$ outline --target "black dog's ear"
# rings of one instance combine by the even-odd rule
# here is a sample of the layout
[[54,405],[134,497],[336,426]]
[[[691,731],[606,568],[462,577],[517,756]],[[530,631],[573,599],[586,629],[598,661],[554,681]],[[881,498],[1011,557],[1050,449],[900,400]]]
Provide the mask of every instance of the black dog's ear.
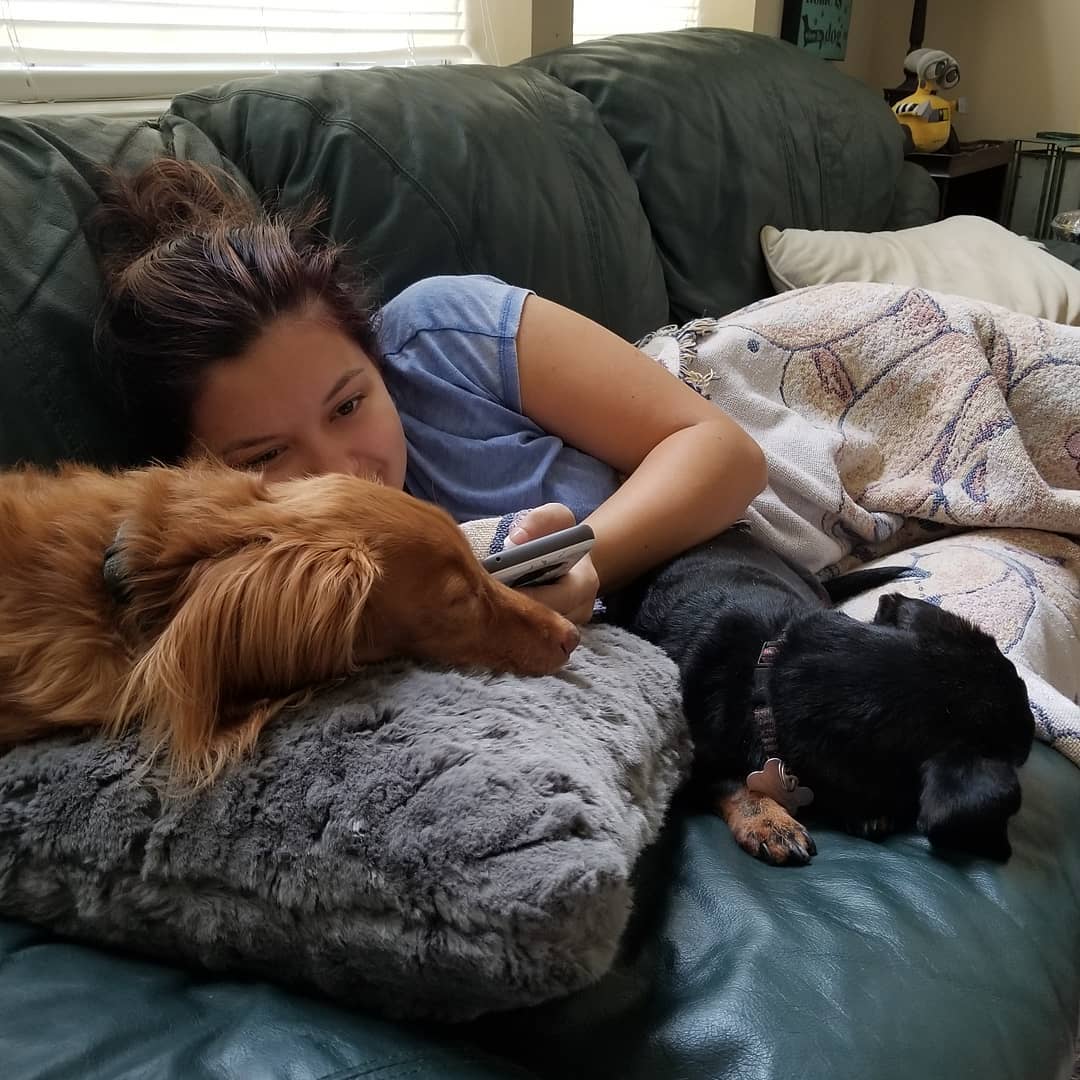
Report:
[[939,631],[942,625],[957,629],[969,628],[970,624],[965,623],[960,617],[924,600],[899,593],[886,593],[879,597],[878,605],[872,623],[880,625],[888,625],[908,630]]
[[902,598],[900,594],[894,593],[886,593],[879,598],[877,609],[872,622],[879,625],[897,625],[898,613]]
[[935,845],[954,848],[1004,861],[1011,856],[1011,848],[1007,833],[1008,819],[1020,809],[1021,791],[1015,768],[1005,761],[954,752],[943,752],[923,763],[917,827]]

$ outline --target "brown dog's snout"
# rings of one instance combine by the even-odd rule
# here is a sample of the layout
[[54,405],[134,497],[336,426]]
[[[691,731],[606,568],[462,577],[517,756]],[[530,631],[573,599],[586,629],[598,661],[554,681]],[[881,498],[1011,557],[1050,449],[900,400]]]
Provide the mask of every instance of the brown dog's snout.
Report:
[[[448,567],[442,575],[450,590],[438,591],[439,575],[417,576],[414,560],[386,563],[366,615],[371,625],[378,625],[383,636],[395,642],[399,654],[459,667],[534,676],[552,675],[562,669],[582,638],[577,627],[568,619],[525,594],[500,583],[480,567],[470,549],[464,548],[460,563]],[[393,653],[377,648],[365,655],[365,659],[378,659]]]
[[574,623],[535,600],[503,585],[489,580],[488,585],[492,602],[489,608],[491,622],[485,631],[488,638],[501,644],[503,657],[500,668],[521,674],[540,675],[553,674],[562,668],[581,641],[580,630]]

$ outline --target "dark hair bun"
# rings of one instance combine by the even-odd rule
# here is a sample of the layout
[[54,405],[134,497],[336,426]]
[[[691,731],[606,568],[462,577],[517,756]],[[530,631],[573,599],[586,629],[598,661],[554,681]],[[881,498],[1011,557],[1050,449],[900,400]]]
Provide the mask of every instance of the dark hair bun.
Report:
[[131,263],[173,237],[206,228],[253,223],[262,217],[262,209],[226,171],[187,161],[166,157],[155,160],[133,175],[107,173],[100,192],[101,204],[91,223],[94,246],[100,254],[108,285]]

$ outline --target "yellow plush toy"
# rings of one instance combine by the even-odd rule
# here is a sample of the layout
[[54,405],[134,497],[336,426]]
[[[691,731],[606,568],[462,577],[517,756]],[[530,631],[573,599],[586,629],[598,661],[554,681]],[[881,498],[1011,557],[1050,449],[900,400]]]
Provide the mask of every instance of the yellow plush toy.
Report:
[[944,146],[950,135],[953,103],[936,93],[940,89],[951,89],[959,83],[959,66],[952,56],[940,50],[919,49],[909,53],[903,67],[918,79],[917,91],[894,104],[893,110],[900,122],[909,128],[915,148],[922,152],[934,152]]

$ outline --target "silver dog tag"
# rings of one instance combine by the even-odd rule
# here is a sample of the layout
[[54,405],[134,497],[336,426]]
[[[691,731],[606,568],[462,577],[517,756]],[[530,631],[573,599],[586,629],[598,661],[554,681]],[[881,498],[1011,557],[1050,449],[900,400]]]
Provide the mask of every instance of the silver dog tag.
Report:
[[807,787],[799,785],[798,777],[792,773],[788,773],[781,759],[775,757],[767,759],[761,770],[750,773],[746,780],[746,785],[749,790],[768,796],[786,809],[789,813],[794,814],[803,806],[809,805],[813,800],[813,791]]

